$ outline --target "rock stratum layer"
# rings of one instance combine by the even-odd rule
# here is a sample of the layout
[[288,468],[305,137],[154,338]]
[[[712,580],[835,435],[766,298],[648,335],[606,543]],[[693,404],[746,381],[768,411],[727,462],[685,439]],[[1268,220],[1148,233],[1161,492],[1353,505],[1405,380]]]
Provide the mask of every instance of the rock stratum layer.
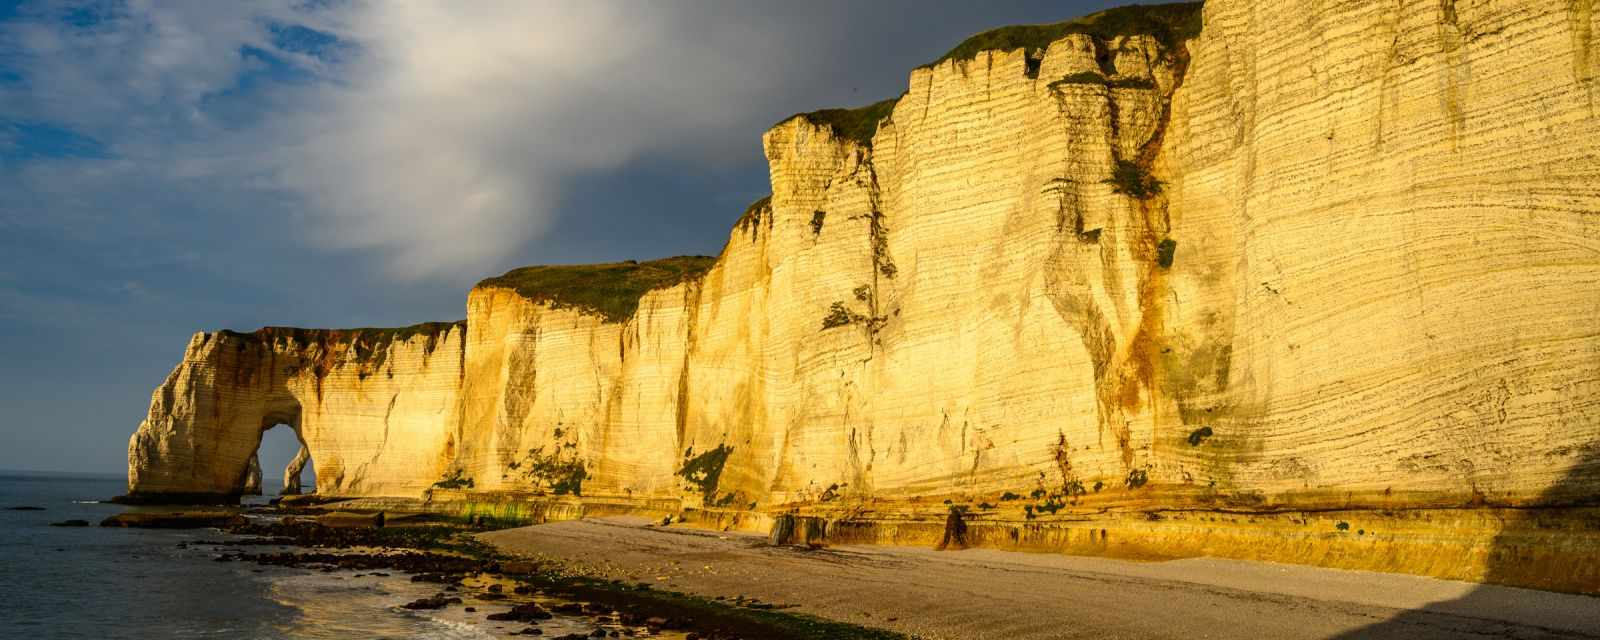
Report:
[[779,526],[785,538],[961,544],[1162,557],[1207,554],[1410,572],[1578,591],[1600,591],[1600,140],[1594,10],[1588,0],[1360,3],[1210,1],[1205,5],[1121,10],[1066,26],[985,33],[912,75],[905,95],[869,108],[796,115],[764,134],[773,194],[744,213],[718,258],[517,270],[471,290],[465,323],[383,331],[270,330],[197,334],[130,443],[130,497],[239,494],[264,427],[293,425],[316,469],[319,494],[426,498],[545,515],[622,508],[667,511],[716,526]]

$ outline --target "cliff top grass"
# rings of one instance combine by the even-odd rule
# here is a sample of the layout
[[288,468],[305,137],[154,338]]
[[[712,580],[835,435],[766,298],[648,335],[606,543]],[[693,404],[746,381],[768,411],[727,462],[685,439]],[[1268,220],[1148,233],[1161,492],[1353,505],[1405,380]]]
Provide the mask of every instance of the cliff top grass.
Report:
[[532,266],[515,269],[503,275],[478,282],[475,288],[507,288],[533,301],[546,303],[555,309],[574,308],[598,314],[608,322],[622,322],[634,314],[642,297],[651,290],[668,287],[702,276],[715,262],[716,258],[708,256],[680,256],[647,262],[630,261],[600,264]]
[[[1173,47],[1180,41],[1194,37],[1201,32],[1203,1],[1152,5],[1133,5],[1110,9],[1076,19],[1051,24],[1007,26],[980,33],[965,40],[938,59],[918,68],[930,68],[949,60],[970,61],[983,51],[1025,49],[1029,54],[1047,47],[1051,43],[1072,34],[1085,34],[1102,39],[1123,36],[1146,34],[1156,37],[1164,46]],[[784,119],[779,124],[800,117],[815,125],[829,126],[838,137],[869,146],[880,123],[891,115],[899,97],[855,108],[833,108],[795,114]],[[1147,80],[1112,80],[1096,77],[1095,84],[1107,84],[1115,88],[1126,86],[1149,89]],[[1078,78],[1077,82],[1088,82],[1090,78]]]
[[829,126],[837,137],[855,141],[865,146],[870,146],[872,138],[882,120],[889,117],[899,100],[898,97],[860,107],[848,109],[840,108],[825,109],[797,114],[784,119],[783,123],[796,117],[800,117],[818,126]]
[[438,337],[452,329],[465,326],[465,320],[451,322],[427,322],[401,327],[368,327],[344,329],[311,329],[294,327],[270,326],[248,333],[223,330],[219,332],[222,336],[294,350],[316,344],[347,342],[354,345],[358,359],[365,360],[376,354],[383,354],[394,342],[404,342],[420,335],[429,339],[424,351],[431,353],[436,345]]
[[1029,54],[1047,47],[1051,43],[1072,34],[1086,34],[1100,39],[1145,34],[1155,36],[1164,46],[1171,47],[1200,33],[1203,1],[1152,5],[1133,5],[1110,9],[1072,20],[1049,24],[1007,26],[980,33],[967,39],[936,60],[921,68],[933,67],[949,60],[971,61],[981,52],[994,50],[1007,51],[1025,49]]

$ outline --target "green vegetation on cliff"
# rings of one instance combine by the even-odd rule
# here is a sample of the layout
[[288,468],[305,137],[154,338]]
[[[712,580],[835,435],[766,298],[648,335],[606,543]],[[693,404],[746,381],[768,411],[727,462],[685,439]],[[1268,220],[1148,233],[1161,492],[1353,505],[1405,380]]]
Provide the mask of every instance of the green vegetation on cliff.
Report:
[[785,122],[796,117],[800,117],[815,125],[830,127],[837,137],[857,142],[869,146],[881,121],[889,117],[899,100],[899,97],[852,109],[834,108],[798,114],[785,119]]
[[651,290],[668,287],[699,277],[715,263],[716,258],[705,256],[680,256],[642,263],[633,261],[603,264],[532,266],[515,269],[503,275],[481,281],[474,288],[499,288],[510,289],[533,301],[546,303],[556,309],[573,308],[595,313],[609,322],[622,322],[634,314],[642,297]]
[[451,473],[447,474],[442,477],[432,485],[433,488],[450,489],[470,489],[475,487],[475,481],[470,477],[464,476],[464,471],[460,469],[456,469]]
[[1153,176],[1142,166],[1135,162],[1126,160],[1118,160],[1113,168],[1112,176],[1102,182],[1112,185],[1114,192],[1140,200],[1147,200],[1155,197],[1163,191],[1164,183]]
[[[994,50],[1009,51],[1024,48],[1030,55],[1045,48],[1051,43],[1072,34],[1086,34],[1100,39],[1143,34],[1151,35],[1169,48],[1200,33],[1202,25],[1202,1],[1153,5],[1133,5],[1111,9],[1060,23],[1001,27],[972,36],[924,68],[935,66],[948,60],[966,61],[974,59],[980,52]],[[832,108],[797,114],[780,122],[800,117],[815,125],[830,127],[837,137],[869,146],[881,122],[891,116],[899,97],[856,108]],[[1056,82],[1104,84],[1113,88],[1153,88],[1153,82],[1143,78],[1106,78],[1096,73]]]
[[761,222],[763,216],[767,216],[770,222],[771,206],[771,196],[770,194],[751,203],[737,221],[735,227],[743,231],[747,231]]
[[948,60],[965,61],[974,59],[980,52],[993,50],[1006,51],[1022,49],[1031,54],[1045,48],[1051,43],[1072,34],[1086,34],[1100,39],[1143,34],[1155,36],[1163,45],[1171,47],[1183,40],[1194,37],[1201,32],[1202,1],[1154,5],[1133,5],[1111,9],[1072,20],[1051,24],[1006,26],[974,35],[925,67],[935,66]]
[[684,463],[677,473],[688,483],[687,489],[698,489],[702,494],[706,503],[711,504],[716,496],[721,474],[734,448],[720,443],[719,446],[694,457],[692,446],[685,451]]
[[241,349],[252,342],[286,351],[299,351],[315,346],[327,347],[339,343],[352,345],[357,359],[364,361],[377,357],[381,359],[395,342],[403,343],[420,336],[428,339],[423,350],[431,354],[441,336],[454,328],[465,328],[465,320],[453,322],[427,322],[402,327],[386,328],[369,327],[346,329],[316,329],[270,326],[248,333],[225,330],[218,332],[222,337],[236,340]]

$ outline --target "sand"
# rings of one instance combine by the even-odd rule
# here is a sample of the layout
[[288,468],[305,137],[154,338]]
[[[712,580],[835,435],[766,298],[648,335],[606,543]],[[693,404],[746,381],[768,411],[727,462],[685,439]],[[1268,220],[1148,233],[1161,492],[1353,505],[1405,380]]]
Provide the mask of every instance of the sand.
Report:
[[986,550],[942,551],[903,547],[845,546],[814,550],[769,546],[763,536],[676,527],[652,527],[640,519],[614,518],[553,523],[481,534],[481,538],[506,552],[560,562],[571,571],[706,596],[746,597],[795,607],[791,611],[897,631],[925,639],[1142,638],[1421,638],[1600,638],[1600,598],[1453,582],[1420,577],[1204,558],[1153,562]]

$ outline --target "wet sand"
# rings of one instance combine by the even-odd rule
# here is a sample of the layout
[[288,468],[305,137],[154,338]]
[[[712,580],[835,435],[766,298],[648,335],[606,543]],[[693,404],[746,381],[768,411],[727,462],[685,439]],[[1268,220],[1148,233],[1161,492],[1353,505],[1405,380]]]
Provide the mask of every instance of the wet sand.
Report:
[[675,527],[652,527],[640,519],[614,518],[555,523],[484,533],[479,537],[504,552],[560,562],[572,572],[710,597],[754,598],[820,617],[892,630],[925,639],[1208,638],[1263,640],[1270,638],[1600,638],[1600,598],[1453,582],[1420,577],[1204,558],[1155,562],[983,550],[945,551],[900,547],[844,546],[815,550],[768,546],[763,536]]

